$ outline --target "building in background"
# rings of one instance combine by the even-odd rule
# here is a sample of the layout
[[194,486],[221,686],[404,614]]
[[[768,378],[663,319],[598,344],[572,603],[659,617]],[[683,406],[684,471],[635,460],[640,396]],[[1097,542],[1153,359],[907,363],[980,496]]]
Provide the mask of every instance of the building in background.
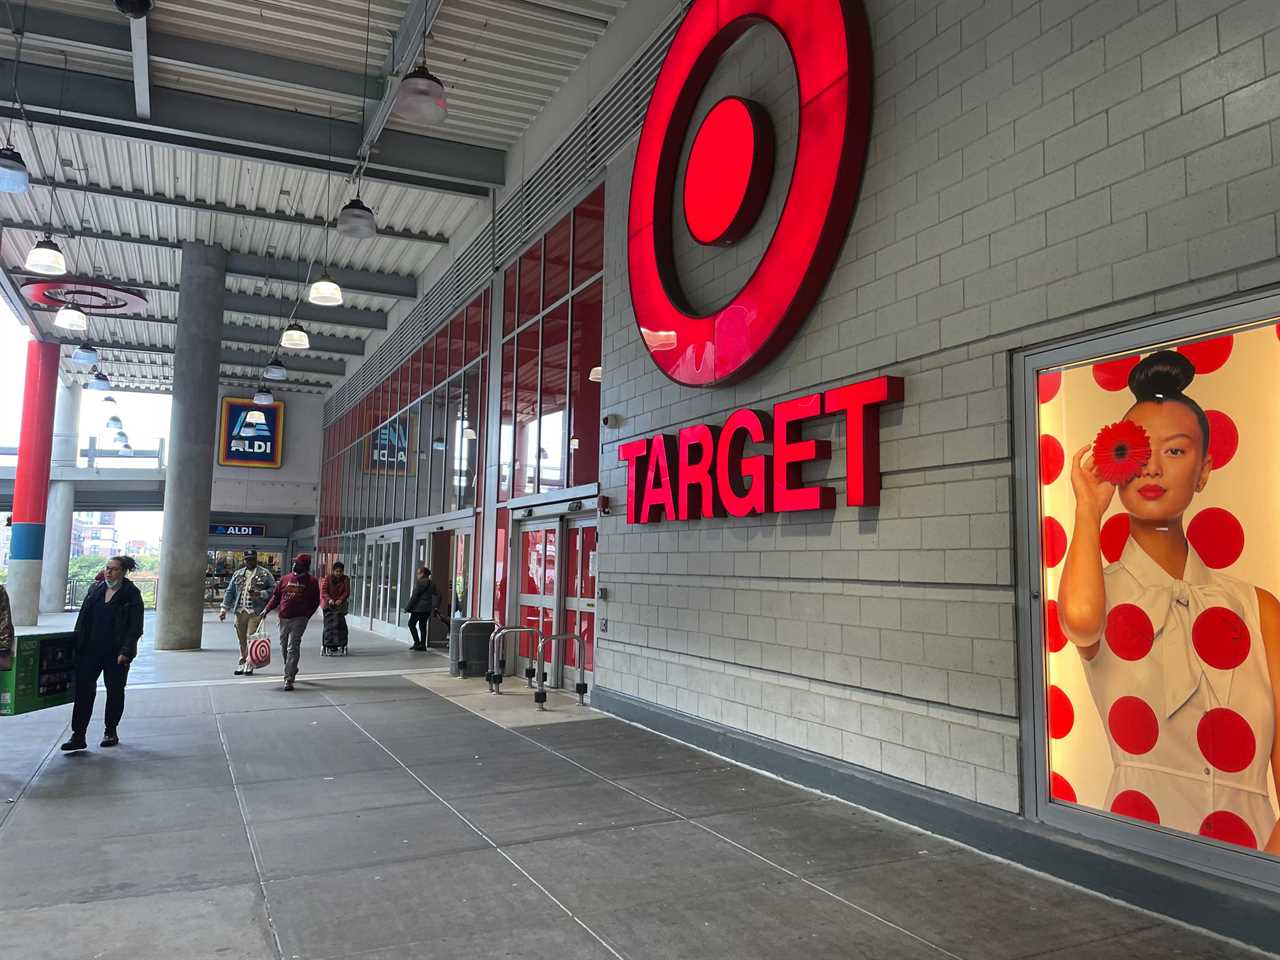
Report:
[[119,554],[121,543],[120,533],[116,525],[116,514],[112,512],[80,513],[82,528],[82,555],[108,558]]

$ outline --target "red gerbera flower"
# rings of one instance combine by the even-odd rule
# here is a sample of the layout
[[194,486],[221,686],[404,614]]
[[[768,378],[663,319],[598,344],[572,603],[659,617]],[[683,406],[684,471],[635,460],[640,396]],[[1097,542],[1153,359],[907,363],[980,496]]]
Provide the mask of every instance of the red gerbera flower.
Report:
[[1138,475],[1150,458],[1151,450],[1149,436],[1141,426],[1129,420],[1124,420],[1102,428],[1095,439],[1092,449],[1095,469],[1099,477],[1118,486],[1128,482]]

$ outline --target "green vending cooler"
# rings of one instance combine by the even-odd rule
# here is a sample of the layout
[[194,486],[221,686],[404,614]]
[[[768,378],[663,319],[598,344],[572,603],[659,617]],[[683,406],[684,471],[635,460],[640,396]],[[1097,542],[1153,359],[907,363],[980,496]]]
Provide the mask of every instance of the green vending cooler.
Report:
[[70,632],[20,635],[15,640],[15,652],[11,669],[0,673],[0,716],[22,714],[71,702],[74,697],[74,668],[75,634]]

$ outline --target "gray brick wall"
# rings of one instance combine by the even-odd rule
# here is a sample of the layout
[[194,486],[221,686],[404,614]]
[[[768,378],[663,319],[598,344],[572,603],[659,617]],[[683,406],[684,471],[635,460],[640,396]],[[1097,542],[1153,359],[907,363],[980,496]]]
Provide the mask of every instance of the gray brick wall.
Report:
[[[1276,217],[1280,204],[1280,2],[1266,0],[867,0],[876,50],[874,137],[856,221],[822,301],[794,339],[759,374],[729,389],[693,390],[671,384],[651,364],[636,333],[625,273],[625,224],[632,156],[620,156],[608,169],[604,409],[624,418],[605,438],[601,488],[618,504],[625,500],[625,472],[616,462],[617,443],[865,376],[888,372],[907,378],[907,401],[883,417],[884,496],[881,508],[630,528],[620,510],[602,520],[600,583],[609,589],[597,658],[597,683],[687,713],[1005,809],[1019,807],[1019,725],[1014,608],[1008,353],[1026,345],[1277,282]],[[785,47],[759,30],[725,57],[706,100],[730,92],[761,97],[781,113],[784,143],[795,135]],[[777,216],[773,206],[761,227],[737,251],[703,251],[680,245],[683,269],[701,302],[720,302],[738,287]],[[808,434],[829,437],[836,451],[830,463],[807,468],[806,479],[843,486],[843,430],[832,423]]]

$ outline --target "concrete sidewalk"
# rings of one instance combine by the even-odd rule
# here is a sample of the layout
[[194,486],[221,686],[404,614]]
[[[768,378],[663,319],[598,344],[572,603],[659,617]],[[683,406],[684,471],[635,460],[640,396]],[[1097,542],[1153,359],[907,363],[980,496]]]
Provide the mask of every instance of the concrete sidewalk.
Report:
[[[552,695],[551,710],[538,714],[520,683],[495,699],[480,684],[434,675],[327,678],[308,673],[293,694],[262,681],[140,689],[129,694],[120,748],[65,757],[57,752],[68,709],[0,721],[0,794],[16,797],[0,824],[0,927],[10,950],[25,960],[173,960],[340,960],[467,960],[492,957],[781,960],[786,958],[1144,960],[1258,957],[1254,953],[1007,865],[872,814],[732,765]],[[25,761],[27,777],[8,774]]]

